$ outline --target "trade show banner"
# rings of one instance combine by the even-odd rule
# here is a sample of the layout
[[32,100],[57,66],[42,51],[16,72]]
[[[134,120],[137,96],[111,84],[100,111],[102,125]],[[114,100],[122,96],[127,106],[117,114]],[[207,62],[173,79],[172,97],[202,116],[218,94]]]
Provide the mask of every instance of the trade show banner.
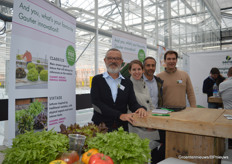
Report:
[[194,89],[196,97],[197,103],[197,105],[202,105],[200,106],[208,107],[207,99],[207,95],[202,92],[203,85],[203,81],[210,75],[210,71],[212,67],[217,67],[222,75],[222,76],[227,77],[227,73],[229,68],[232,67],[232,51],[216,51],[212,52],[204,52],[190,53],[188,54],[189,58],[189,70],[191,79]]
[[14,0],[11,45],[9,85],[9,140],[10,145],[12,143],[11,139],[17,135],[31,130],[40,131],[44,129],[60,131],[60,124],[70,125],[76,122],[75,72],[75,62],[76,58],[75,47],[75,36],[76,22],[74,17],[61,10],[46,0]]
[[166,65],[164,61],[164,55],[166,51],[167,51],[165,47],[158,45],[158,52],[157,50],[158,56],[158,61],[156,62],[159,62],[160,67],[157,68],[157,72],[161,72],[165,70]]
[[112,47],[115,48],[119,49],[122,53],[123,59],[125,63],[129,63],[132,60],[137,59],[141,61],[142,61],[145,59],[147,50],[146,39],[146,38],[122,31],[115,29],[113,29],[112,34]]

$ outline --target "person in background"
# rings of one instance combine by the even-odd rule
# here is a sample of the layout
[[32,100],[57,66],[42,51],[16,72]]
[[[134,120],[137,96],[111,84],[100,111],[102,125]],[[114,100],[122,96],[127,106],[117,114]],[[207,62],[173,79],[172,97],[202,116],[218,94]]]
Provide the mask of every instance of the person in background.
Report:
[[184,107],[187,105],[186,102],[186,93],[190,106],[192,107],[196,107],[196,100],[191,80],[188,74],[185,72],[176,68],[176,66],[178,58],[178,53],[175,51],[169,50],[171,51],[167,51],[164,55],[164,61],[166,65],[165,71],[162,72],[157,75],[159,77],[163,80],[164,80],[163,87],[163,105],[166,107]]
[[213,96],[213,85],[216,83],[218,87],[219,85],[225,78],[220,75],[220,72],[218,68],[214,67],[212,68],[211,68],[210,72],[210,76],[209,76],[204,80],[203,85],[203,93],[206,93],[207,95],[208,108],[213,108],[217,109],[219,106],[220,105],[216,103],[212,103],[208,102],[210,96]]
[[[152,101],[152,105],[156,108],[164,106],[163,105],[163,99],[162,95],[163,93],[162,89],[163,85],[163,81],[159,78],[154,75],[156,68],[156,60],[152,57],[146,57],[143,62],[144,70],[143,78],[145,82],[148,87],[149,93],[150,91],[150,96]],[[153,149],[151,153],[152,159],[152,164],[154,164],[164,159],[165,159],[165,131],[163,130],[158,130],[160,138],[160,140],[156,140],[159,144],[159,146]]]
[[[103,122],[104,122],[109,131],[117,130],[121,125],[125,131],[128,131],[128,122],[133,123],[134,120],[132,115],[137,114],[141,117],[146,116],[146,110],[137,102],[133,88],[133,84],[129,79],[125,79],[120,73],[121,65],[123,61],[121,52],[117,49],[113,48],[108,50],[104,59],[105,64],[108,71],[101,74],[95,75],[92,80],[91,95],[91,99],[93,106],[94,110],[92,120],[94,124],[98,125]],[[136,113],[127,113],[128,106],[130,111]]]
[[219,92],[222,98],[224,109],[232,109],[232,67],[230,67],[227,74],[228,77],[227,80],[223,81],[219,86]]
[[26,61],[26,65],[27,64],[32,62],[32,56],[30,52],[28,51],[26,51],[22,56],[22,58]]
[[[143,71],[143,67],[142,63],[138,60],[134,60],[130,62],[129,65],[128,69],[130,74],[131,74],[130,78],[131,82],[132,80],[133,86],[138,103],[145,107],[146,107],[147,111],[154,109],[150,95],[149,90],[143,78],[142,79]],[[150,144],[149,145],[151,150],[152,150],[160,146],[160,143],[157,141],[155,141],[160,139],[158,130],[154,129],[149,129],[140,127],[136,127],[130,124],[129,125],[129,132],[135,133],[139,135],[142,139],[145,139],[146,138],[150,140]],[[154,156],[153,158],[152,156],[152,163],[156,163],[162,160],[155,160]],[[161,157],[156,155],[155,153],[157,159],[158,158]]]
[[220,74],[219,73],[217,80],[216,78],[216,83],[218,87],[220,84],[221,83],[227,78],[224,77]]

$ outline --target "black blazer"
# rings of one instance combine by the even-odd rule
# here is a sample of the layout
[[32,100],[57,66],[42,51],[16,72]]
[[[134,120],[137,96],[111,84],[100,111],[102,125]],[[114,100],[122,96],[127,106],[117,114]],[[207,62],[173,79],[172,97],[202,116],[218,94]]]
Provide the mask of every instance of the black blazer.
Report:
[[213,86],[216,81],[212,79],[209,77],[208,77],[204,80],[203,85],[203,90],[202,88],[203,93],[206,93],[207,95],[207,97],[213,96]]
[[116,129],[121,126],[123,126],[124,130],[128,130],[127,121],[121,121],[119,118],[121,114],[123,114],[127,113],[128,107],[127,109],[128,106],[131,111],[131,112],[135,112],[137,109],[143,107],[138,104],[138,103],[136,99],[134,91],[132,82],[128,79],[122,79],[121,81],[121,85],[125,87],[123,91],[121,88],[118,88],[118,92],[117,94],[116,101],[114,102],[112,97],[111,90],[105,79],[104,77],[103,79],[103,74],[99,74],[99,75],[94,76],[92,80],[91,95],[91,99],[94,109],[94,113],[92,119],[93,122],[97,125],[98,125],[102,122],[104,122],[109,129],[109,131],[111,131]]

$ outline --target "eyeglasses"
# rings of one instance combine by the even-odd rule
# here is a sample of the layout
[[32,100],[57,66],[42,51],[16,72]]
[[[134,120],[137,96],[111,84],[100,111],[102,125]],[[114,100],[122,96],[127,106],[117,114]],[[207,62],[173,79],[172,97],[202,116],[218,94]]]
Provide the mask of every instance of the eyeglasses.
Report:
[[106,57],[107,60],[111,61],[115,60],[116,61],[120,61],[122,59],[119,57]]

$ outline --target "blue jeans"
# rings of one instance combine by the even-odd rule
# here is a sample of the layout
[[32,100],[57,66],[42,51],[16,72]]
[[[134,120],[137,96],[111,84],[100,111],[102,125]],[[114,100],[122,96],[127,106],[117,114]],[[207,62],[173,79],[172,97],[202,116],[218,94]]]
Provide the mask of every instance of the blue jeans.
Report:
[[208,108],[211,108],[218,109],[218,104],[216,103],[208,103]]

